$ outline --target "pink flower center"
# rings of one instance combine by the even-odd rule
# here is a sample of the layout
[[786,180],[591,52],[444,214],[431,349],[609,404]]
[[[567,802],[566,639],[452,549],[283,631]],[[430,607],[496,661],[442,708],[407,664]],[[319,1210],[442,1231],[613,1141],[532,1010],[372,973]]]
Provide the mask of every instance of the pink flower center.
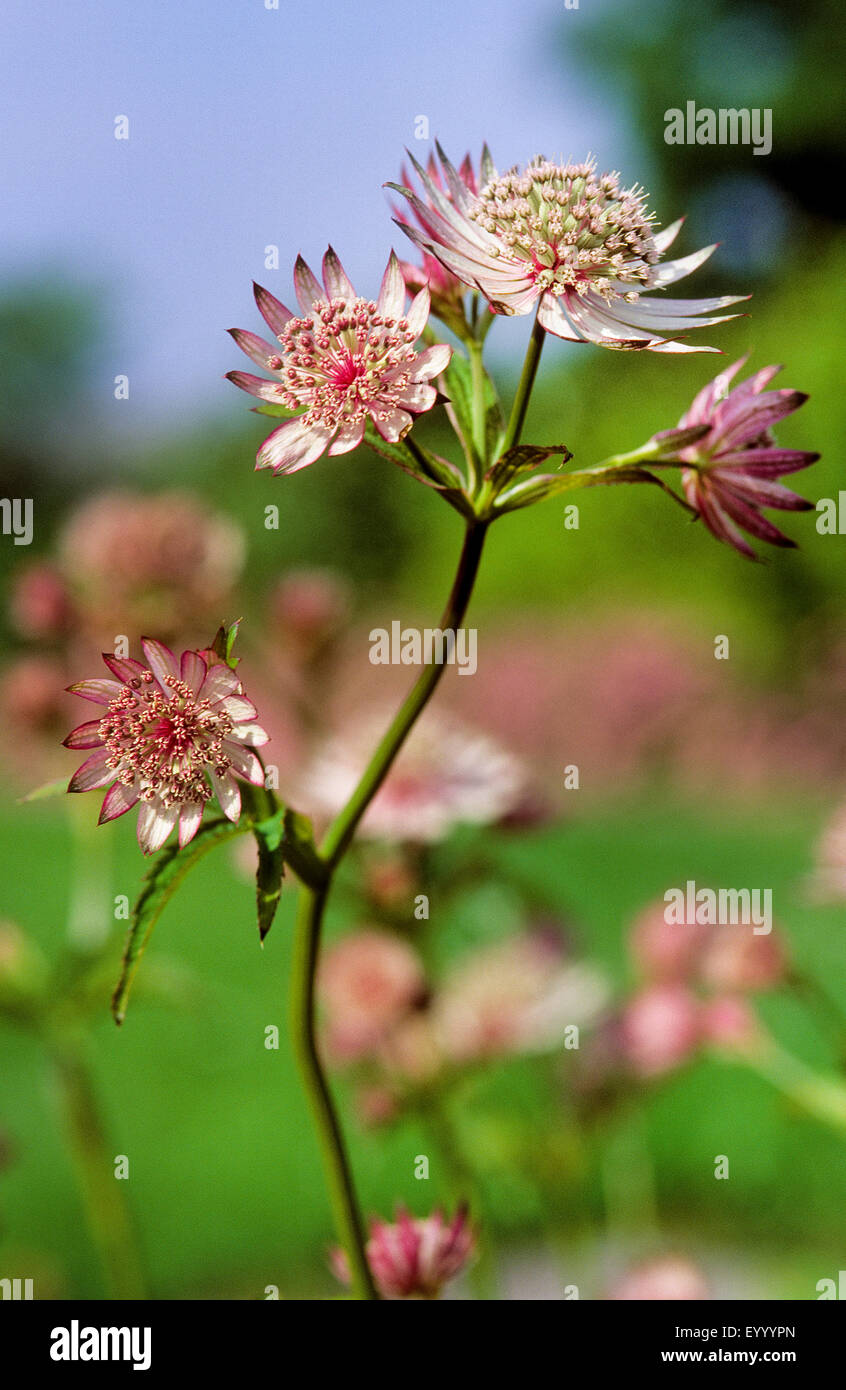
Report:
[[267,367],[281,378],[279,397],[290,410],[306,409],[305,424],[332,427],[359,423],[367,414],[386,419],[413,378],[415,336],[404,317],[397,319],[380,313],[375,302],[357,298],[321,301],[314,305],[311,316],[291,319],[279,336],[281,355],[268,358]]
[[114,769],[118,781],[125,785],[141,782],[140,799],[148,801],[157,796],[164,806],[209,800],[212,794],[206,774],[209,769],[222,776],[232,767],[223,745],[233,723],[225,712],[213,709],[209,699],[199,700],[189,685],[172,675],[163,682],[173,692],[166,698],[149,670],[132,681],[110,703],[100,723],[100,733],[108,753],[107,766]]

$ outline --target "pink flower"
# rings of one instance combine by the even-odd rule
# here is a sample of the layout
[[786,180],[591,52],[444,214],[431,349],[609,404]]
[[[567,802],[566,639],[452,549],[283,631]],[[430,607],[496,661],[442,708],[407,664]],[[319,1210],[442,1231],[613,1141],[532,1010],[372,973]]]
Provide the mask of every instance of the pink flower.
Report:
[[352,1060],[372,1052],[392,1027],[404,1017],[425,992],[425,980],[422,965],[414,949],[396,936],[383,931],[362,930],[345,937],[327,949],[320,968],[319,989],[327,1017],[329,1049],[337,1059]]
[[286,646],[293,647],[297,655],[305,661],[313,659],[324,651],[341,630],[349,608],[349,597],[342,579],[330,570],[292,570],[278,583],[271,594],[269,606],[272,620],[283,636]]
[[643,976],[651,981],[663,983],[687,981],[694,975],[709,935],[709,927],[694,923],[677,924],[666,920],[666,902],[662,899],[652,903],[639,914],[630,928],[629,937],[629,949]]
[[83,680],[68,690],[106,709],[101,717],[76,727],[64,742],[69,749],[95,749],[72,777],[67,791],[78,792],[108,786],[99,818],[100,825],[121,815],[140,802],[137,836],[145,855],[159,850],[178,823],[180,847],[188,843],[198,831],[205,803],[215,794],[225,815],[236,823],[242,806],[237,776],[259,786],[265,782],[262,767],[252,748],[267,743],[267,734],[256,722],[256,708],[245,697],[238,676],[210,650],[184,652],[179,663],[171,650],[155,640],[141,639],[147,664],[104,654],[103,659],[115,678]]
[[[384,1299],[436,1299],[444,1286],[467,1265],[474,1251],[474,1237],[468,1223],[466,1207],[461,1206],[451,1222],[446,1222],[440,1210],[425,1218],[413,1218],[404,1207],[397,1207],[395,1223],[389,1224],[373,1218],[370,1223],[370,1237],[366,1249],[367,1259],[379,1292]],[[350,1283],[345,1253],[334,1249],[331,1256],[332,1270],[341,1282]]]
[[[422,268],[407,262],[400,262],[408,292],[415,293],[428,283],[432,299],[432,311],[447,322],[454,318],[463,319],[463,299],[467,289],[466,282],[451,272],[423,246],[422,251]],[[459,178],[473,196],[478,196],[478,178],[469,153],[462,163],[458,172]],[[434,154],[430,154],[427,166],[428,177],[446,199],[451,200],[450,189],[441,176]],[[424,234],[428,231],[432,215],[437,210],[430,198],[426,204],[429,217],[424,219],[413,204],[410,205],[413,217]],[[414,221],[399,207],[395,221],[403,227],[414,226]],[[412,187],[412,180],[404,166],[401,172],[403,186]]]
[[188,491],[168,490],[150,495],[129,491],[103,492],[85,501],[71,516],[59,540],[61,563],[83,623],[92,631],[154,630],[172,640],[198,625],[201,629],[219,621],[220,610],[228,608],[231,589],[243,566],[245,546],[241,529],[228,517],[214,512]]
[[257,306],[276,338],[272,345],[250,332],[229,330],[237,344],[254,363],[274,376],[272,381],[241,371],[227,373],[228,379],[253,396],[296,413],[296,418],[284,421],[264,442],[257,456],[257,467],[287,474],[304,468],[322,456],[345,454],[360,445],[369,419],[383,439],[395,443],[411,429],[414,414],[430,410],[438,396],[430,381],[446,369],[453,350],[441,343],[416,353],[413,345],[426,326],[430,305],[429,287],[423,286],[405,313],[405,282],[395,253],[391,253],[376,302],[358,297],[331,246],[323,258],[324,289],[300,256],[295,264],[294,283],[301,314],[298,318],[265,289],[255,285]]
[[692,1262],[681,1256],[668,1255],[651,1260],[632,1269],[616,1285],[608,1297],[615,1301],[699,1301],[711,1298],[711,1293],[703,1274]]
[[818,453],[778,448],[771,433],[771,426],[798,409],[809,398],[801,392],[786,389],[766,391],[765,387],[782,368],[769,365],[728,392],[728,384],[747,359],[742,358],[708,384],[697,396],[679,423],[680,427],[709,424],[709,433],[678,455],[684,465],[682,480],[687,499],[713,534],[753,560],[757,557],[740,530],[776,546],[793,547],[794,543],[760,513],[763,507],[785,510],[813,510],[813,504],[775,481],[778,477],[803,469],[818,459]]
[[695,995],[682,985],[670,983],[652,986],[635,995],[627,1004],[621,1021],[621,1045],[626,1062],[634,1073],[643,1078],[658,1076],[671,1070],[692,1057],[701,1040],[701,1005]]
[[756,1014],[746,999],[727,995],[723,995],[707,1001],[703,1006],[701,1017],[703,1040],[720,1049],[732,1052],[750,1052],[763,1042],[765,1036]]
[[[373,800],[360,826],[364,837],[432,844],[446,837],[460,823],[486,824],[498,822],[524,804],[527,782],[523,766],[496,743],[481,734],[427,711],[426,716],[416,725],[381,789]],[[345,735],[333,739],[322,748],[303,778],[302,798],[319,814],[332,816],[340,810],[356,786],[371,750],[386,727],[387,719],[367,718]]]
[[666,903],[662,899],[647,907],[635,920],[629,933],[629,948],[644,978],[653,983],[697,983],[712,991],[751,992],[773,988],[783,980],[787,965],[785,944],[777,932],[755,933],[749,925],[725,923],[714,926],[691,922],[678,923],[666,921]]
[[640,188],[621,189],[616,173],[597,176],[595,162],[556,164],[537,156],[522,173],[515,168],[500,176],[486,149],[483,154],[478,195],[437,147],[448,193],[414,160],[414,166],[428,199],[424,203],[412,189],[390,184],[408,199],[420,226],[399,223],[409,238],[466,284],[479,290],[497,312],[510,315],[528,313],[538,303],[539,321],[546,330],[562,338],[616,348],[633,348],[669,352],[715,351],[676,342],[682,331],[716,324],[735,315],[700,317],[738,302],[739,296],[693,300],[642,300],[642,292],[661,289],[691,273],[712,254],[714,246],[661,266],[658,261],[677,235],[681,221],[656,234]]
[[51,639],[66,634],[73,622],[73,606],[67,586],[60,572],[50,563],[38,562],[27,567],[14,578],[10,604],[10,613],[17,629],[28,639]]
[[451,972],[436,995],[432,1007],[432,1026],[442,1050],[455,1064],[514,1053],[536,1053],[560,1047],[569,1025],[583,1026],[596,1020],[606,1001],[608,992],[605,980],[588,966],[566,961],[560,942],[544,932],[529,932],[467,954]]
[[741,925],[721,925],[714,928],[701,962],[700,977],[705,986],[715,991],[757,992],[774,988],[782,982],[787,970],[787,956],[782,937],[775,931],[756,935],[749,927]]

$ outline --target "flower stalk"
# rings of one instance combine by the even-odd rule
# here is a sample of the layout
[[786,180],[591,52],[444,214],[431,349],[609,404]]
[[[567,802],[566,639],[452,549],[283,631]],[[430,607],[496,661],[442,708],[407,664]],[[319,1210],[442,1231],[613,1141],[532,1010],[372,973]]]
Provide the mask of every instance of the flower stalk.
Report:
[[[349,847],[359,823],[388,774],[392,764],[443,675],[444,664],[433,663],[425,667],[375,751],[355,791],[328,830],[319,852],[328,872],[325,884],[318,888],[302,886],[297,919],[291,982],[291,1017],[294,1048],[318,1134],[337,1229],[348,1259],[352,1292],[356,1298],[366,1300],[379,1298],[366,1258],[366,1237],[344,1138],[318,1050],[315,1025],[315,985],[323,919],[334,873]],[[441,629],[456,629],[463,621],[476,579],[487,529],[485,522],[472,521],[468,523],[454,583],[441,620]]]
[[538,313],[535,318],[517,390],[512,407],[502,451],[504,453],[519,443],[522,433],[531,394],[538,368],[546,334]]

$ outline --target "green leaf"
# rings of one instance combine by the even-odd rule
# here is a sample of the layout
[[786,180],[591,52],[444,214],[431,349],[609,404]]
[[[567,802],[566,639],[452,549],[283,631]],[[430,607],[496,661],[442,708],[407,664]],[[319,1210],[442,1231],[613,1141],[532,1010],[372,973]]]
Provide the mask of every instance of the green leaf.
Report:
[[534,475],[517,483],[500,494],[495,503],[497,511],[508,512],[568,491],[597,486],[644,482],[659,486],[679,505],[689,513],[695,514],[694,510],[661,479],[643,468],[631,466],[620,466],[612,467],[601,466],[591,469],[581,470],[566,474]]
[[210,850],[248,829],[248,824],[243,819],[236,825],[223,817],[203,825],[188,845],[182,848],[175,844],[160,851],[156,857],[135,905],[124,952],[120,978],[112,999],[112,1014],[119,1026],[124,1020],[131,986],[152,931],[163,910],[189,871]]
[[[442,379],[450,404],[449,409],[465,450],[477,454],[473,446],[473,378],[470,360],[455,350]],[[493,456],[505,428],[505,423],[497,392],[487,371],[483,369],[485,420],[485,445],[488,459]]]
[[418,445],[414,453],[403,441],[391,443],[382,439],[370,422],[365,430],[364,443],[375,452],[396,464],[410,476],[428,486],[438,490],[451,504],[465,516],[473,516],[472,508],[464,493],[465,479],[454,463]]
[[68,778],[60,778],[48,782],[34,789],[18,799],[19,803],[33,802],[54,797],[67,792]]
[[277,404],[268,402],[252,408],[253,413],[257,413],[271,417],[285,419],[292,418],[299,413],[281,404]]
[[371,450],[408,471],[413,473],[417,472],[413,456],[402,440],[392,443],[383,439],[368,418],[363,441]]
[[281,810],[265,821],[252,823],[252,828],[258,850],[258,864],[256,878],[257,917],[260,941],[263,942],[273,923],[281,894],[285,863],[285,856],[283,844],[285,811]]
[[222,624],[219,628],[212,643],[211,648],[227,666],[234,670],[241,659],[233,657],[232,653],[235,641],[237,637],[242,620],[240,618],[229,624]]
[[324,884],[328,871],[325,863],[320,857],[315,844],[311,820],[289,807],[281,807],[261,820],[251,819],[250,826],[257,842],[259,858],[257,873],[257,910],[260,939],[263,941],[273,923],[281,894],[284,871],[286,863],[304,883],[315,887]]
[[550,446],[518,445],[506,451],[490,468],[486,474],[486,480],[499,489],[520,473],[532,470],[552,455],[558,453],[562,455],[562,464],[568,462],[573,456],[563,443]]

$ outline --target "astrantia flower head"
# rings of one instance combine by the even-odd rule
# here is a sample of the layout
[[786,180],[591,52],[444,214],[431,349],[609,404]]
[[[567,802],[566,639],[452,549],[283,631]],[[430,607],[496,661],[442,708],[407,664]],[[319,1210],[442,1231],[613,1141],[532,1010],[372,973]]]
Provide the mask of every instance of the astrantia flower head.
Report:
[[[466,1207],[461,1206],[452,1221],[447,1222],[439,1209],[427,1218],[415,1219],[403,1208],[399,1206],[393,1225],[374,1219],[370,1221],[370,1237],[366,1249],[367,1259],[380,1295],[386,1299],[436,1299],[443,1287],[467,1265],[474,1251],[474,1237],[468,1222]],[[341,1282],[349,1283],[346,1255],[335,1249],[332,1253],[332,1269]]]
[[116,818],[140,803],[137,833],[140,846],[147,855],[160,849],[178,822],[180,846],[189,843],[199,828],[205,804],[216,796],[225,815],[234,822],[240,817],[241,797],[236,777],[261,786],[265,781],[259,760],[252,749],[269,741],[235,672],[210,649],[184,652],[180,661],[161,642],[141,639],[146,663],[104,654],[103,659],[115,678],[85,680],[68,689],[105,709],[101,717],[76,727],[64,742],[69,749],[95,749],[72,777],[67,791],[78,792],[109,786],[100,813],[99,824]]
[[413,161],[428,200],[428,206],[410,189],[392,185],[410,201],[420,227],[399,223],[410,238],[466,284],[479,290],[497,312],[510,315],[529,313],[537,303],[541,326],[561,338],[611,347],[673,352],[716,351],[676,341],[685,330],[717,324],[734,315],[713,316],[713,312],[738,302],[738,296],[694,300],[644,299],[644,292],[664,288],[692,272],[712,254],[714,246],[674,261],[658,264],[681,228],[681,220],[657,233],[640,187],[622,188],[617,173],[597,175],[595,161],[553,163],[539,156],[521,172],[516,167],[500,175],[485,150],[478,193],[471,189],[438,147],[447,193],[442,192],[434,178]]
[[226,374],[235,385],[262,400],[296,412],[296,418],[284,421],[265,441],[257,456],[257,468],[270,467],[275,473],[290,473],[308,466],[324,454],[337,455],[351,451],[361,443],[369,419],[384,439],[395,443],[411,429],[414,415],[431,409],[438,396],[430,381],[448,366],[452,350],[442,343],[417,352],[413,346],[426,325],[430,304],[429,288],[424,285],[405,312],[406,287],[396,254],[391,253],[376,302],[357,295],[331,246],[323,257],[323,287],[300,256],[294,268],[294,284],[301,313],[297,317],[264,288],[254,286],[258,309],[277,338],[273,344],[242,330],[229,330],[236,342],[252,361],[272,374],[272,381],[238,370]]
[[711,382],[698,395],[680,422],[680,427],[710,425],[708,433],[678,455],[684,465],[682,480],[687,499],[713,534],[753,560],[757,556],[739,529],[777,546],[793,547],[794,543],[760,513],[762,507],[789,510],[812,510],[813,504],[780,484],[776,479],[807,467],[819,458],[819,453],[778,448],[771,432],[772,425],[798,409],[809,398],[803,393],[787,389],[769,391],[765,389],[781,368],[768,365],[729,392],[728,384],[747,361],[743,357]]
[[[445,838],[457,824],[491,824],[519,811],[526,804],[529,787],[525,769],[517,759],[491,739],[454,721],[429,713],[415,727],[362,821],[360,833],[369,838],[430,844]],[[343,736],[335,737],[320,749],[303,778],[302,797],[320,815],[335,816],[354,790],[381,721],[369,715]]]

